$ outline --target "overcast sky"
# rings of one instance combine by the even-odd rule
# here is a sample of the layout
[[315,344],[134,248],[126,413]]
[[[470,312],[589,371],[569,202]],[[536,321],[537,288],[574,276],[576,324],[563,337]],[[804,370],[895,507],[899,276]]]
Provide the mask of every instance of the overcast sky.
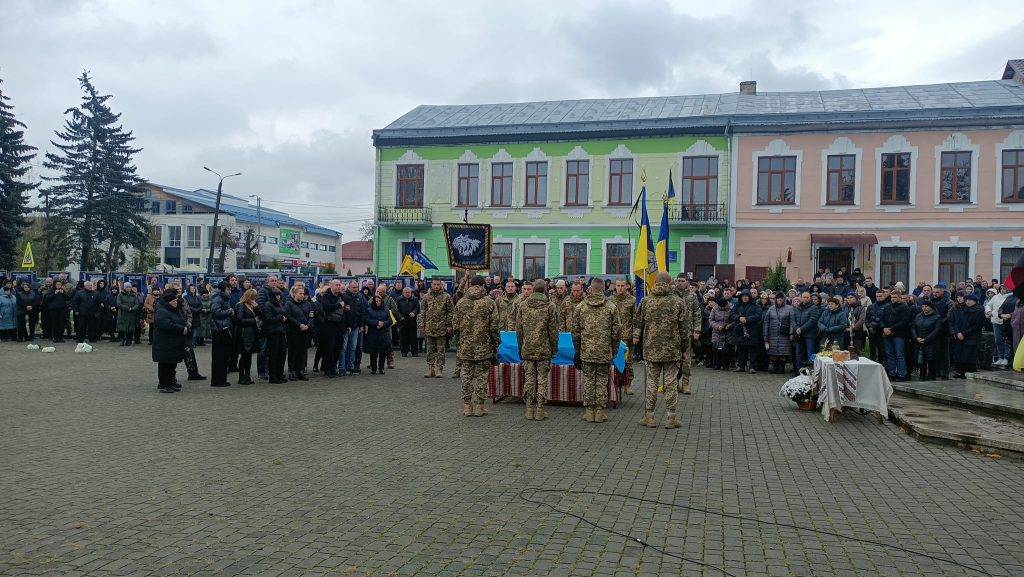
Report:
[[100,92],[114,95],[111,104],[145,150],[137,157],[141,175],[151,181],[183,188],[214,187],[216,182],[201,166],[244,175],[229,181],[229,193],[264,195],[268,205],[356,237],[360,219],[370,218],[373,199],[373,150],[369,134],[420,104],[466,103],[734,92],[740,80],[755,78],[761,91],[880,86],[999,78],[1007,58],[1024,58],[1024,17],[1016,1],[972,3],[969,9],[961,2],[745,2],[587,1],[445,2],[312,0],[288,2],[166,0],[133,2],[53,0],[0,0],[0,76],[21,120],[28,125],[28,142],[45,151],[65,109],[76,105],[81,94],[75,78],[87,68]]

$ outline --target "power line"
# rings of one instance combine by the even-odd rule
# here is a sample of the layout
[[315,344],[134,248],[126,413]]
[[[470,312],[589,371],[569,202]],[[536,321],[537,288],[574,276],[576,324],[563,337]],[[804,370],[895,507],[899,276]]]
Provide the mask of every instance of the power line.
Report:
[[374,203],[347,205],[332,205],[312,203],[305,203],[282,201],[264,199],[263,202],[296,206],[304,206],[316,208],[333,208],[342,209],[365,208],[372,208]]

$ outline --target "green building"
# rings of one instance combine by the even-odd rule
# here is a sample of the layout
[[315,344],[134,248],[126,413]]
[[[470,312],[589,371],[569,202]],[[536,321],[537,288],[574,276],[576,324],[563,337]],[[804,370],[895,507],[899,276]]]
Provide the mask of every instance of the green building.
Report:
[[630,274],[637,230],[629,211],[645,184],[648,192],[648,212],[656,239],[671,171],[677,195],[668,205],[670,225],[670,272],[688,271],[699,279],[709,277],[716,264],[728,263],[729,136],[701,127],[700,115],[670,114],[672,110],[688,111],[694,106],[687,97],[453,106],[420,106],[373,135],[376,157],[376,239],[374,245],[374,270],[383,277],[396,274],[408,243],[416,243],[441,269],[440,274],[450,274],[441,224],[448,221],[492,224],[492,273],[530,279],[566,275]]

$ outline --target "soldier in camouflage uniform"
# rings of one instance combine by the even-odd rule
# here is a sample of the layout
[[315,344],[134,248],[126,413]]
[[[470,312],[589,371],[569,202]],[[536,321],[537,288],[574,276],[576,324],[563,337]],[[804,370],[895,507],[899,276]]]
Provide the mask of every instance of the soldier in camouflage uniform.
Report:
[[[625,280],[620,279],[615,281],[614,288],[614,293],[610,300],[615,305],[618,318],[618,324],[620,328],[620,332],[619,339],[629,344],[632,340],[632,331],[635,308],[635,296],[629,293],[629,286]],[[625,373],[630,373],[632,370],[632,362],[627,358],[624,369]],[[633,394],[631,380],[625,389],[625,393],[629,395]]]
[[462,362],[461,371],[462,394],[465,416],[483,416],[487,414],[484,404],[486,396],[487,374],[491,366],[497,348],[499,331],[496,306],[485,290],[483,276],[474,276],[465,295],[455,307],[455,326],[460,335],[457,357]]
[[559,330],[561,330],[563,325],[562,316],[562,307],[563,301],[568,297],[568,292],[566,284],[563,279],[559,279],[554,284],[553,290],[549,290],[548,295],[549,300],[555,307],[559,323]]
[[560,330],[563,332],[571,332],[570,325],[573,313],[577,307],[584,299],[583,284],[577,281],[572,284],[570,295],[562,300],[560,312]]
[[608,420],[604,410],[608,400],[607,395],[610,363],[617,349],[621,332],[615,305],[603,296],[604,286],[600,279],[593,279],[590,284],[589,293],[575,309],[570,322],[571,331],[577,344],[583,375],[583,402],[585,410],[583,420],[587,422],[604,422]]
[[[702,320],[702,314],[700,302],[692,290],[685,273],[679,273],[676,278],[674,292],[684,301],[684,312],[690,316],[689,326],[693,327],[690,337],[690,345],[695,340],[699,339]],[[690,381],[692,362],[693,346],[688,346],[680,364],[679,381],[679,392],[687,395],[691,394]]]
[[518,337],[525,373],[524,396],[527,419],[543,420],[548,416],[545,406],[549,380],[550,362],[557,349],[558,331],[557,314],[554,306],[543,293],[544,281],[539,279],[532,284],[523,284],[523,298],[519,300],[513,313],[512,325]]
[[666,428],[677,428],[681,425],[676,417],[677,391],[676,379],[684,352],[689,345],[691,332],[690,315],[684,309],[683,301],[673,293],[671,276],[665,272],[659,272],[652,289],[643,299],[636,313],[633,333],[634,343],[640,343],[645,364],[645,415],[639,424],[649,427],[655,427],[654,415],[659,385],[663,384],[666,398]]
[[[455,295],[455,305],[464,298],[469,286],[470,275],[465,271],[463,271],[463,277],[456,288]],[[461,379],[462,360],[456,356],[455,368],[452,379]],[[457,349],[459,340],[458,325],[453,323],[454,330],[453,337],[454,345]]]
[[422,331],[426,338],[427,351],[426,356],[428,371],[426,378],[436,377],[441,378],[443,373],[447,340],[453,331],[453,318],[454,306],[450,295],[444,291],[442,280],[434,279],[431,283],[431,287],[427,294],[422,297],[420,303],[420,319]]
[[503,294],[495,301],[497,306],[499,327],[501,331],[511,331],[515,329],[511,325],[513,308],[520,299],[518,292],[518,288],[514,280],[510,279],[505,283]]

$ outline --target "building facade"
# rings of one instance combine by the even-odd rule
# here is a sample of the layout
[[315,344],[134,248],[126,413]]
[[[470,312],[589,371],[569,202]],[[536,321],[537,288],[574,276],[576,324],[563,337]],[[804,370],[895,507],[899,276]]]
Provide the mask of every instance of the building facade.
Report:
[[373,241],[367,240],[352,241],[345,242],[342,247],[343,259],[338,273],[344,274],[359,275],[370,274],[373,269]]
[[1001,79],[949,84],[824,91],[758,93],[755,82],[744,82],[737,93],[654,98],[418,107],[374,134],[376,153],[376,239],[373,270],[384,276],[396,273],[408,243],[416,243],[448,274],[441,222],[492,223],[492,272],[521,278],[630,273],[637,228],[630,207],[646,182],[650,219],[656,234],[670,169],[679,196],[670,205],[672,272],[687,271],[700,280],[713,272],[721,279],[757,279],[779,261],[791,279],[812,278],[817,268],[860,270],[878,283],[956,282],[975,275],[1001,279],[1024,248],[1024,60],[1010,60]]
[[[253,205],[246,199],[223,193],[217,226],[230,229],[239,248],[228,248],[225,257],[225,273],[242,268],[282,268],[298,266],[316,266],[338,270],[342,261],[341,236],[339,232],[291,217],[285,213]],[[206,271],[212,235],[216,192],[202,189],[192,191],[151,183],[146,185],[144,193],[148,217],[153,227],[161,265],[177,269]],[[255,250],[250,252],[252,263],[247,263],[243,247],[247,235],[254,240]],[[214,251],[215,260],[219,259],[220,245]]]
[[631,275],[638,213],[631,216],[632,205],[646,185],[648,212],[655,227],[661,219],[670,170],[678,196],[667,205],[671,224],[670,249],[675,258],[670,266],[673,271],[687,270],[706,277],[727,258],[726,211],[729,182],[728,140],[720,135],[586,139],[575,133],[575,139],[518,141],[515,134],[490,135],[491,143],[457,142],[458,136],[442,145],[404,145],[387,138],[387,129],[377,132],[377,229],[373,269],[384,277],[397,273],[408,243],[416,243],[440,268],[440,274],[449,274],[441,223],[448,222],[492,223],[492,274],[525,278],[607,274]]

